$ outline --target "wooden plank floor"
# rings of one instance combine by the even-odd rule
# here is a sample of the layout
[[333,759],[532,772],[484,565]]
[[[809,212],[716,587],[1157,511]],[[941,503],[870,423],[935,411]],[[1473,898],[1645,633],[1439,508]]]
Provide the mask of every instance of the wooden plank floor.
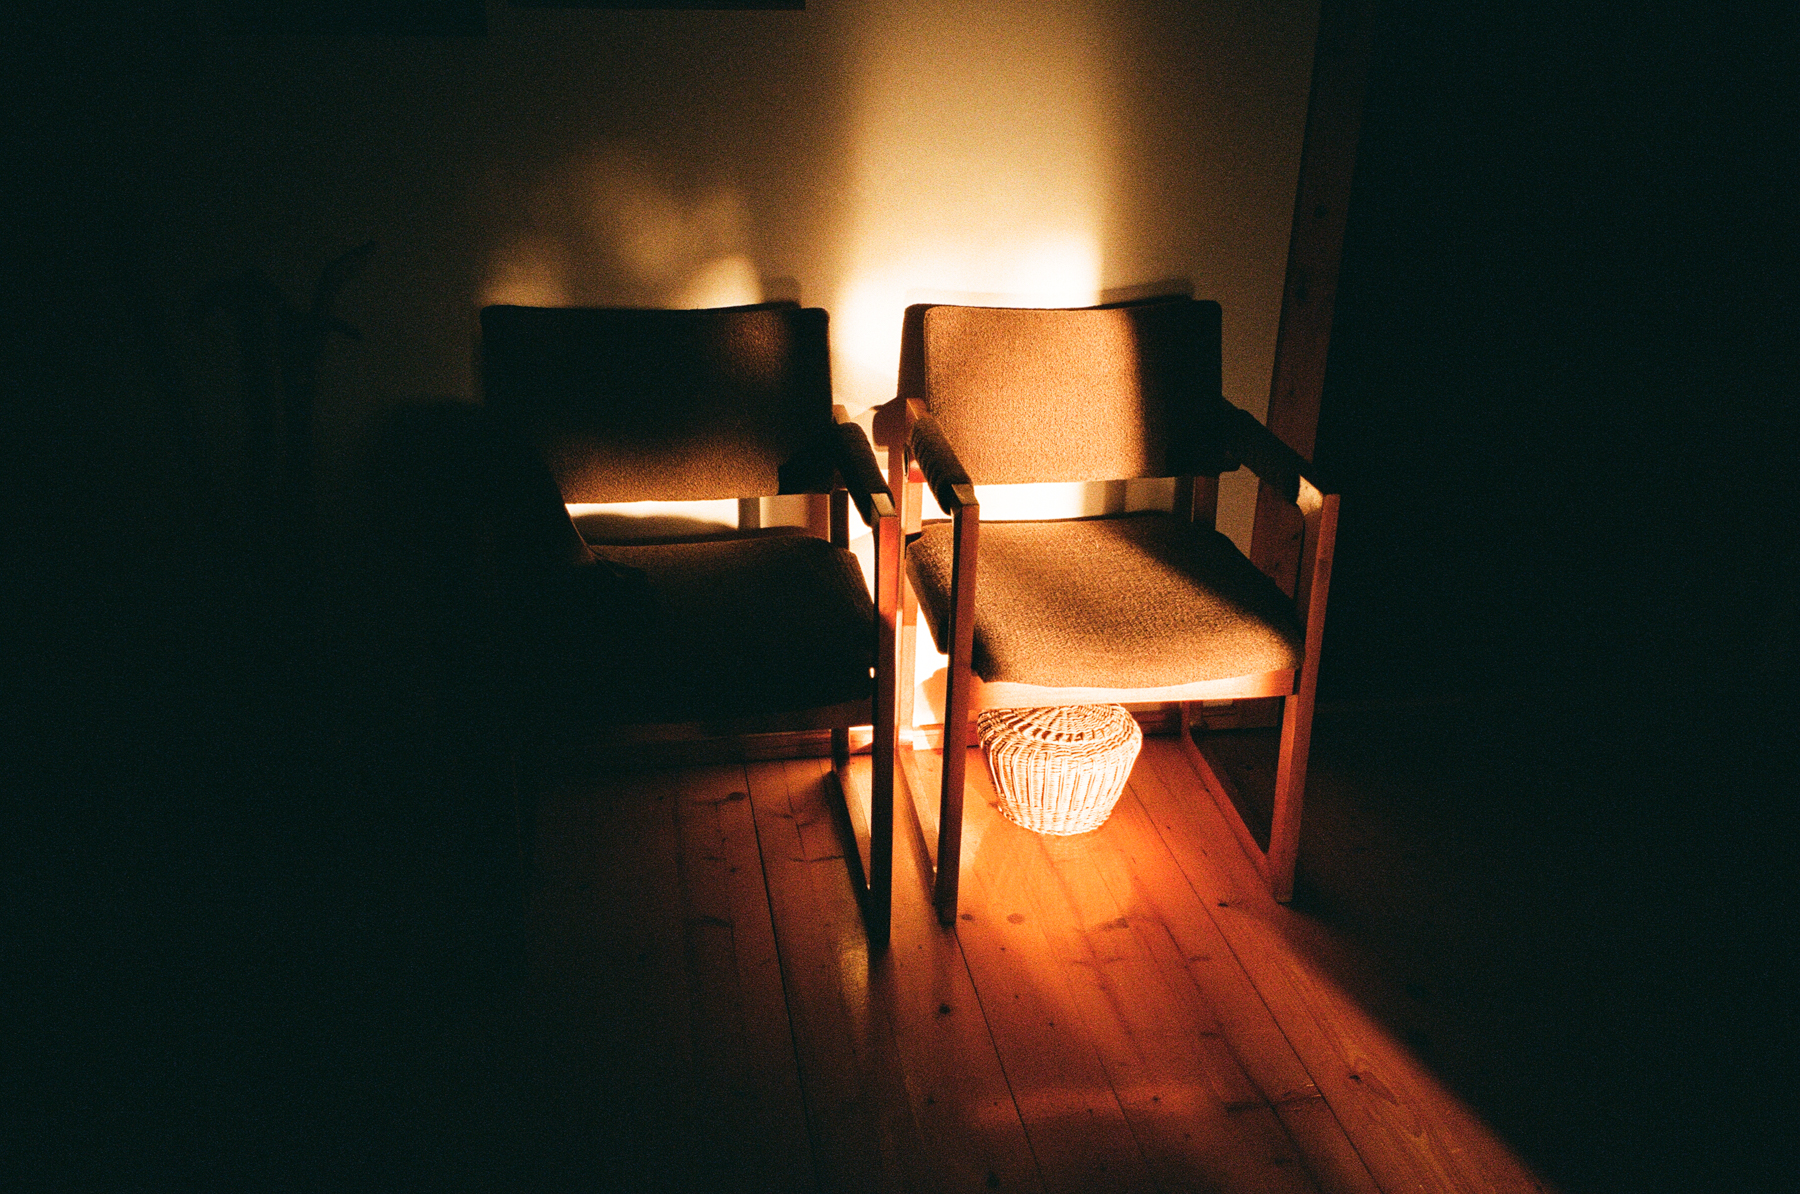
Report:
[[1334,980],[1345,944],[1264,893],[1210,796],[1172,738],[1149,738],[1118,811],[1100,831],[1073,838],[1043,838],[1005,822],[979,754],[970,760],[963,907],[954,932],[937,926],[928,902],[921,840],[901,800],[892,948],[869,955],[825,794],[823,760],[784,760],[621,774],[605,764],[570,770],[548,786],[537,817],[540,881],[532,912],[530,1029],[539,1043],[520,1058],[560,1077],[536,1082],[545,1129],[529,1167],[547,1184],[612,1188],[862,1191],[900,1190],[1525,1191],[1545,1188],[1499,1139]]

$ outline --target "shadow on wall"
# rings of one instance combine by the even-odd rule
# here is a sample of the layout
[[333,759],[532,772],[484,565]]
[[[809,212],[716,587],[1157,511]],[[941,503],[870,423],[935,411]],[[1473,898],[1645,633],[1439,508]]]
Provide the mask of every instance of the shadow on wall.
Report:
[[[179,313],[212,282],[255,267],[289,294],[301,294],[333,252],[370,239],[383,246],[338,310],[366,339],[327,354],[313,399],[317,505],[333,521],[358,500],[348,459],[403,394],[474,395],[469,356],[481,303],[699,306],[791,297],[832,311],[836,395],[855,413],[893,396],[900,313],[910,299],[956,295],[1031,305],[1085,304],[1146,279],[1178,277],[1227,306],[1226,390],[1252,407],[1266,386],[1310,45],[1308,0],[1245,16],[1222,4],[1149,0],[1121,14],[1095,0],[1061,3],[859,0],[792,13],[590,12],[488,6],[488,37],[430,39],[233,37],[153,25],[76,38],[28,67],[27,164],[53,183],[43,210],[79,207],[123,228],[154,308]],[[166,345],[167,370],[185,392],[192,453],[221,478],[240,478],[261,432],[247,425],[231,332],[217,320]],[[144,453],[111,414],[96,419],[121,456]],[[57,280],[67,299],[53,323],[84,315],[92,300]],[[91,233],[60,209],[39,222],[64,224],[77,246]],[[61,250],[41,254],[46,276],[68,271]],[[1265,214],[1237,210],[1274,194]]]
[[751,214],[740,190],[724,179],[683,186],[645,159],[628,152],[571,159],[550,170],[536,183],[520,215],[488,259],[480,296],[481,305],[711,307],[739,305],[794,295],[768,293],[793,287],[777,279],[765,284],[751,255]]

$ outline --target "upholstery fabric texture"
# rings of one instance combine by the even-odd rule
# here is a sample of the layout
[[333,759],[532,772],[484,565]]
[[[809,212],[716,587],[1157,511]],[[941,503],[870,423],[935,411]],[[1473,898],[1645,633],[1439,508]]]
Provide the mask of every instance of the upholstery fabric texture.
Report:
[[819,441],[832,426],[826,312],[790,304],[767,304],[749,308],[688,310],[490,306],[481,312],[483,380],[487,404],[512,422],[541,455],[566,502],[598,503],[646,500],[703,500],[821,491],[829,485],[830,452],[819,452]]
[[836,464],[848,492],[865,523],[872,526],[874,518],[872,497],[876,494],[888,494],[887,481],[875,459],[866,433],[855,423],[847,422],[836,425]]
[[794,534],[709,542],[600,548],[606,561],[644,574],[646,606],[634,614],[609,604],[614,592],[586,597],[600,608],[568,609],[559,641],[545,644],[549,664],[580,705],[579,713],[612,724],[695,722],[801,710],[871,697],[875,611],[854,555],[816,537]]
[[961,466],[958,457],[934,418],[927,416],[914,423],[910,445],[911,451],[940,507],[947,510],[955,504],[955,487],[972,485],[972,480]]
[[904,321],[899,397],[924,399],[976,484],[1127,479],[1206,472],[1212,455],[1201,427],[1220,400],[1220,307],[1215,303],[1184,299],[1113,307],[1051,310],[938,306],[910,307]]
[[[1296,668],[1302,660],[1302,632],[1290,599],[1218,532],[1161,512],[1109,518],[1050,522],[990,522],[980,527],[972,670],[986,682],[1014,682],[1050,687],[1160,687]],[[909,547],[905,563],[938,649],[947,645],[951,582],[952,530],[948,523],[930,523]]]

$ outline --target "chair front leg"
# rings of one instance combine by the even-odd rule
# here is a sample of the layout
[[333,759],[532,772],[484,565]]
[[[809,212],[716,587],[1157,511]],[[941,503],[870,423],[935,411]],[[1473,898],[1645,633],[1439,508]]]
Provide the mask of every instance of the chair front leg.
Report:
[[1296,580],[1296,599],[1305,617],[1305,651],[1295,693],[1285,698],[1269,848],[1266,857],[1269,882],[1275,899],[1284,903],[1292,899],[1299,834],[1326,607],[1335,543],[1339,496],[1322,493],[1303,477],[1299,483],[1299,504],[1305,530],[1302,566]]
[[[835,547],[849,549],[849,495],[843,488],[835,488],[828,495],[828,528],[829,540]],[[834,766],[841,772],[847,770],[850,753],[848,728],[834,728],[831,732],[831,754]]]
[[1284,698],[1280,748],[1274,794],[1269,846],[1266,855],[1268,878],[1272,894],[1278,902],[1286,903],[1292,899],[1297,858],[1299,832],[1309,751],[1315,685],[1309,682],[1310,672],[1302,680],[1299,693]]
[[975,566],[979,533],[979,507],[970,488],[966,503],[959,503],[953,514],[953,550],[950,643],[942,750],[942,784],[934,900],[941,924],[952,925],[956,922],[961,856],[964,786],[970,714],[972,645],[974,622]]
[[899,725],[897,706],[897,617],[902,580],[900,572],[901,541],[900,518],[890,505],[875,525],[875,599],[877,622],[873,739],[871,746],[871,833],[867,923],[873,945],[884,945],[890,940],[896,750]]

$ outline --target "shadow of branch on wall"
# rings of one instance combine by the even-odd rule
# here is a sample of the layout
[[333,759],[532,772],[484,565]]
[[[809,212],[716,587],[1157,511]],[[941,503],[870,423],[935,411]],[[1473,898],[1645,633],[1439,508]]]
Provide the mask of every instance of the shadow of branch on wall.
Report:
[[373,255],[376,245],[370,241],[336,256],[324,266],[306,308],[295,303],[260,269],[251,267],[209,286],[196,298],[190,319],[196,325],[217,311],[227,315],[236,340],[240,393],[246,428],[245,509],[253,524],[268,526],[271,537],[284,540],[284,557],[307,557],[315,545],[317,500],[315,419],[321,364],[334,335],[360,341],[361,333],[333,312],[341,292]]

